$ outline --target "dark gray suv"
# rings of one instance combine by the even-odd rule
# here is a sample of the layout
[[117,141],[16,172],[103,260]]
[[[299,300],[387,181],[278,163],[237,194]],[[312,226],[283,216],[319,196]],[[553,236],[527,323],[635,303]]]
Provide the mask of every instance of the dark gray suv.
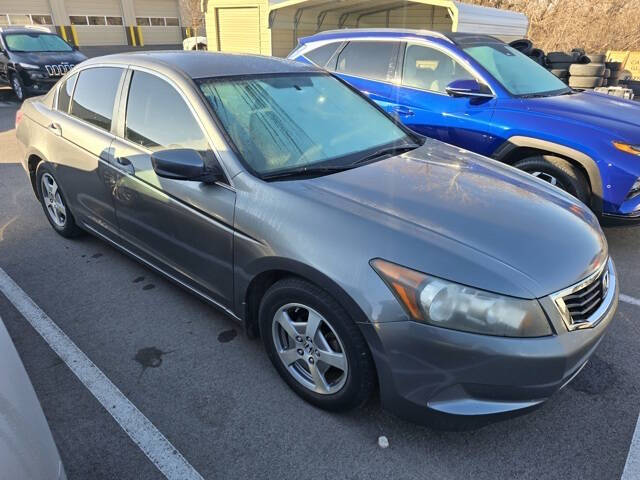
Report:
[[618,285],[605,238],[594,215],[580,202],[545,182],[481,156],[412,133],[351,87],[314,67],[274,58],[192,52],[159,52],[94,58],[69,72],[49,95],[25,102],[17,117],[17,137],[24,150],[23,165],[50,223],[57,232],[69,238],[87,230],[243,322],[250,336],[261,336],[273,365],[295,393],[325,409],[342,410],[363,404],[378,384],[384,406],[401,415],[420,420],[449,414],[467,416],[520,411],[544,401],[580,371],[603,337],[617,306]]

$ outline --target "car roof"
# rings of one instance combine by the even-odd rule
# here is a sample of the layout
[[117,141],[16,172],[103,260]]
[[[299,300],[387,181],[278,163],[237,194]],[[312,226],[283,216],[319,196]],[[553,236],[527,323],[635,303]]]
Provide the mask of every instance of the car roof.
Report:
[[463,33],[439,32],[420,29],[392,28],[347,28],[349,29],[330,30],[322,32],[306,37],[300,39],[301,44],[318,41],[335,39],[350,38],[372,37],[383,38],[396,38],[400,37],[407,38],[427,38],[431,40],[438,40],[457,45],[466,45],[474,43],[505,43],[494,37],[488,35],[468,34]]
[[157,67],[181,70],[185,74],[194,79],[203,78],[265,74],[274,74],[308,72],[321,72],[322,70],[314,66],[280,58],[246,54],[237,54],[201,51],[150,51],[116,54],[93,58],[83,62],[83,66],[105,63],[116,63],[141,66],[150,68]]
[[5,27],[0,27],[0,34],[45,34],[58,35],[45,28],[23,27],[3,26]]

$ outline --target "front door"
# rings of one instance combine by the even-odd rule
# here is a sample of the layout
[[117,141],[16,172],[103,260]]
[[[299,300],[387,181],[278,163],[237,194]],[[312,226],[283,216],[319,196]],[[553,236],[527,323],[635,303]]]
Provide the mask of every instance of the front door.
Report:
[[474,79],[473,75],[462,65],[448,54],[425,45],[408,43],[405,48],[402,65],[401,86],[396,97],[398,118],[408,127],[424,135],[485,155],[489,154],[493,135],[491,121],[494,113],[495,99],[487,99],[453,98],[446,93],[446,87],[455,80],[464,79]]
[[116,212],[121,236],[136,253],[162,268],[182,282],[202,291],[224,306],[231,306],[233,290],[233,269],[232,256],[235,191],[223,182],[208,184],[196,181],[175,180],[159,177],[152,168],[151,156],[155,151],[179,148],[189,148],[199,151],[206,161],[215,161],[214,154],[194,114],[176,88],[163,78],[150,73],[133,70],[126,103],[125,123],[121,138],[115,138],[113,145],[114,163],[122,173],[115,191]]

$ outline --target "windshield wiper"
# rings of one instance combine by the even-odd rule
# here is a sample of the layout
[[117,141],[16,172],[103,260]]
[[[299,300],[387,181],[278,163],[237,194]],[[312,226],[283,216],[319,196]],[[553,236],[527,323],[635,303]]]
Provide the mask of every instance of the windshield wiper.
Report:
[[354,165],[347,165],[345,166],[333,166],[303,167],[266,174],[261,176],[262,179],[274,179],[292,177],[304,177],[325,175],[339,172],[351,169]]
[[361,158],[350,164],[352,166],[358,165],[378,158],[383,156],[390,155],[398,155],[415,149],[421,146],[418,144],[402,144],[404,145],[399,145],[383,148],[365,156]]

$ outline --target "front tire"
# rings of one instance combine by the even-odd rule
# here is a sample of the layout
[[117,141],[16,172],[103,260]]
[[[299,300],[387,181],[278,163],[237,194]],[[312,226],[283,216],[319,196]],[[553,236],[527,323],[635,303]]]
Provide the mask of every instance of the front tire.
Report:
[[10,81],[11,86],[16,96],[20,102],[24,101],[26,95],[24,90],[24,86],[18,74],[14,72],[11,74]]
[[276,282],[265,294],[261,302],[259,313],[260,331],[269,358],[280,375],[295,393],[310,403],[329,411],[344,411],[363,405],[371,395],[375,385],[375,371],[368,347],[359,329],[339,303],[325,291],[304,280],[292,277]]
[[580,170],[565,159],[549,155],[540,155],[538,156],[526,158],[515,163],[514,166],[539,178],[565,191],[578,199],[587,205],[590,205],[590,198],[591,192],[590,187],[585,176]]
[[39,199],[48,220],[51,225],[57,233],[64,237],[69,238],[75,237],[84,233],[77,225],[73,216],[68,206],[64,195],[55,176],[55,170],[43,161],[38,166],[36,172],[36,183]]

